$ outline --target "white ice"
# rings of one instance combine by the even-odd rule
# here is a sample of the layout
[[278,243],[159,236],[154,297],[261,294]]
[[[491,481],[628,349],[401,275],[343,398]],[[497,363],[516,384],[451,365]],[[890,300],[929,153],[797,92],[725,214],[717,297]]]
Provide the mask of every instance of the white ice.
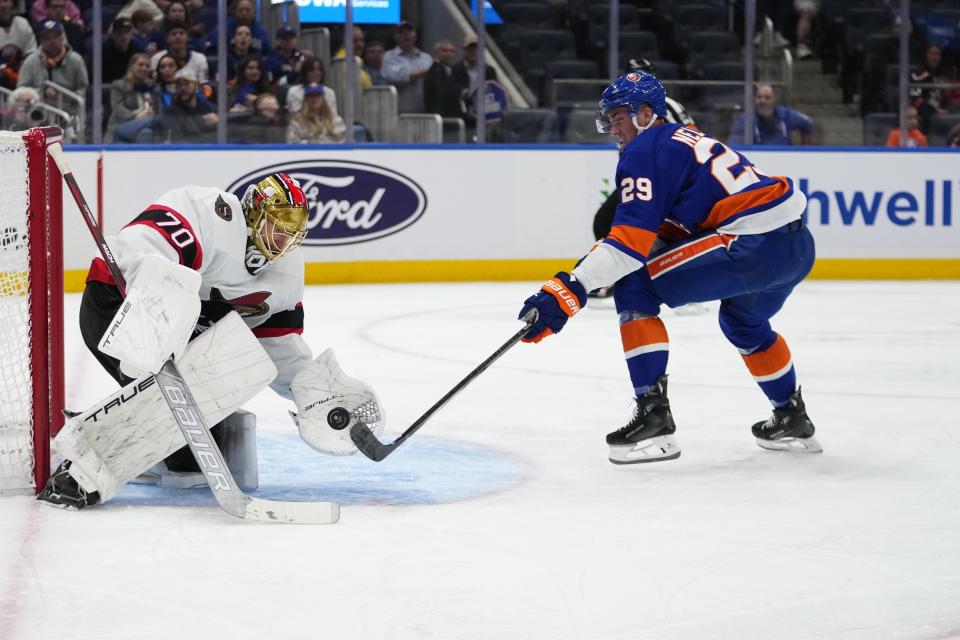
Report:
[[[588,308],[546,343],[516,346],[449,404],[397,452],[379,464],[360,457],[333,459],[315,454],[295,436],[285,402],[265,391],[248,407],[258,414],[262,497],[342,501],[342,522],[332,526],[267,525],[236,520],[218,509],[205,489],[178,491],[130,485],[114,501],[82,512],[56,511],[25,497],[0,498],[0,640],[158,639],[185,638],[497,639],[944,639],[960,635],[960,282],[804,282],[773,322],[789,342],[823,455],[773,453],[756,447],[748,427],[771,410],[717,326],[715,303],[707,316],[664,315],[671,338],[670,395],[683,454],[677,461],[627,466],[609,464],[603,437],[627,419],[630,393],[613,310]],[[379,389],[394,437],[520,327],[514,316],[535,283],[319,286],[306,293],[307,339],[315,350],[332,345],[344,370]],[[105,395],[114,386],[83,347],[75,325],[78,296],[68,297],[68,406],[79,410]]]

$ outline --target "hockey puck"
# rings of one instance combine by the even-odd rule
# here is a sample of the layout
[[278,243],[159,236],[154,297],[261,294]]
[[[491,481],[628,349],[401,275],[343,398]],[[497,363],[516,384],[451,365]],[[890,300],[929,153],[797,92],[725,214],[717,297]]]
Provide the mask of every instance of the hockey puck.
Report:
[[327,421],[330,427],[335,430],[342,430],[350,423],[350,414],[344,407],[336,407],[330,411],[327,417]]

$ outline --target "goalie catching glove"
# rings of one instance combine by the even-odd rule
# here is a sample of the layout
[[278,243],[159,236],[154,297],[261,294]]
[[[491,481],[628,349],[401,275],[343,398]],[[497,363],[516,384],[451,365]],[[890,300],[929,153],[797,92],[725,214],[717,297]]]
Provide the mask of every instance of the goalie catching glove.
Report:
[[543,284],[540,291],[526,299],[518,317],[522,320],[526,319],[532,310],[536,310],[538,314],[522,341],[537,343],[549,335],[560,332],[567,320],[585,306],[587,301],[587,293],[583,285],[578,282],[574,276],[565,272],[559,272],[555,277]]
[[331,349],[327,349],[292,378],[291,389],[299,414],[290,413],[303,440],[315,450],[332,455],[352,455],[358,450],[350,438],[350,429],[359,422],[366,424],[377,435],[383,432],[385,423],[384,412],[372,388],[365,383],[347,376],[340,368]]
[[198,294],[202,278],[198,272],[155,255],[148,254],[143,259],[137,272],[128,288],[126,297],[97,347],[101,352],[119,360],[121,372],[132,378],[138,378],[149,373],[157,373],[169,357],[179,358],[183,353],[195,327],[201,306]]

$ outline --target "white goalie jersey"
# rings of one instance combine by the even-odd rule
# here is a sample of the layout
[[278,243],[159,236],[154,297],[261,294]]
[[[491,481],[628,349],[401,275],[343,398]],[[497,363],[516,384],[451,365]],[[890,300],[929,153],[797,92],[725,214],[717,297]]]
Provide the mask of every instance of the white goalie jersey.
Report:
[[[285,397],[290,397],[290,381],[312,358],[311,351],[301,337],[303,326],[304,261],[301,251],[295,250],[271,263],[248,241],[248,228],[239,200],[233,194],[213,188],[189,186],[164,193],[108,241],[126,280],[132,282],[145,255],[154,254],[197,271],[201,276],[200,296],[202,308],[197,328],[202,331],[232,310],[238,312],[276,365],[278,374],[271,387]],[[86,280],[116,285],[104,261],[96,257],[91,267]]]

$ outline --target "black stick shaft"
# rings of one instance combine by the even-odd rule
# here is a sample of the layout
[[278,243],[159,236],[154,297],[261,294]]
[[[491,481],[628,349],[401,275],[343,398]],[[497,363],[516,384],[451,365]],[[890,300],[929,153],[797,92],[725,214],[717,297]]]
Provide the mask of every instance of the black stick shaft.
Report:
[[446,394],[394,441],[388,444],[380,442],[368,425],[359,422],[352,427],[350,433],[352,441],[365,456],[374,461],[380,462],[391,453],[426,423],[432,415],[505,353],[528,334],[531,324],[536,321],[537,315],[536,310],[532,310],[524,319],[526,325],[514,335],[496,351],[479,365]]
[[75,201],[79,205],[85,221],[113,278],[121,290],[125,291],[126,283],[118,264],[98,225],[97,220],[84,196],[80,190],[75,177],[71,171],[63,172],[63,177]]
[[526,326],[515,334],[496,351],[466,376],[406,430],[393,442],[391,446],[398,446],[412,435],[437,411],[478,376],[488,368],[507,351],[523,338],[530,326]]

